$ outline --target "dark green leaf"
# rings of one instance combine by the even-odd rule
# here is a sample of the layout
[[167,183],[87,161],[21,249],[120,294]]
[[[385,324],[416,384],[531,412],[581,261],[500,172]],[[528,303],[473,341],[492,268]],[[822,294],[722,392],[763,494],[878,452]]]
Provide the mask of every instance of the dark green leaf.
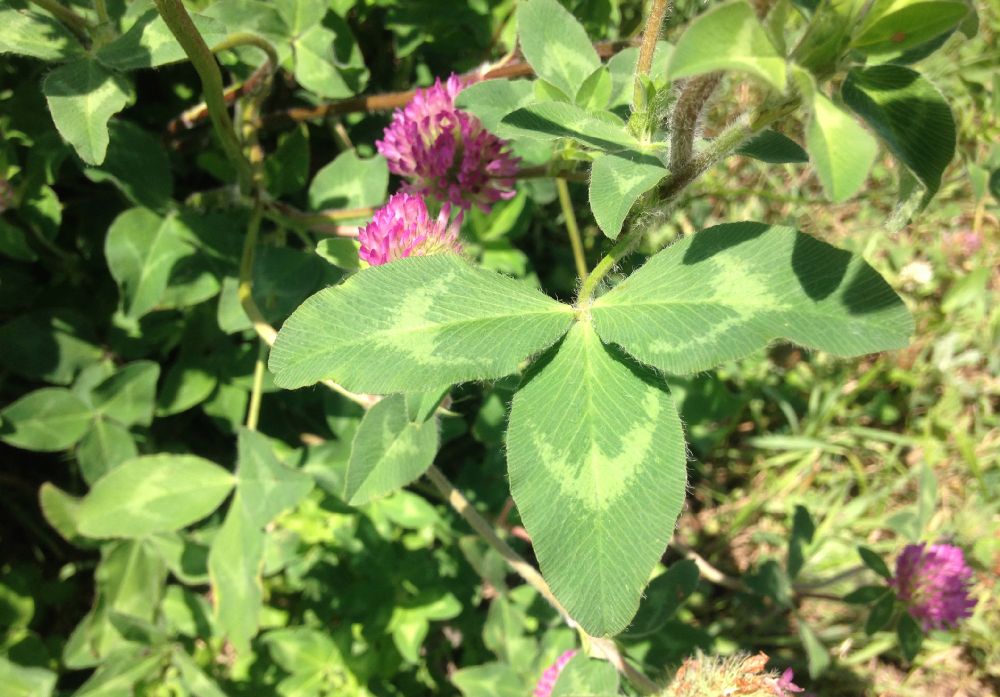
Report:
[[897,632],[901,650],[905,658],[909,661],[913,661],[919,652],[924,638],[924,632],[918,623],[909,612],[903,612],[897,627]]
[[865,625],[865,630],[868,635],[872,635],[885,627],[891,619],[895,608],[896,598],[893,593],[888,593],[880,598],[872,607]]
[[956,128],[950,108],[942,95],[931,83],[914,70],[896,65],[881,65],[850,71],[840,91],[845,103],[865,120],[886,144],[894,155],[919,178],[926,190],[925,204],[939,189],[942,173],[954,157],[956,143]]
[[15,447],[40,451],[56,451],[70,448],[85,435],[93,417],[88,405],[67,389],[50,387],[30,392],[0,411],[0,439]]
[[887,580],[892,578],[892,574],[882,557],[868,548],[859,545],[858,552],[864,564],[870,569]]
[[808,161],[808,156],[805,150],[797,143],[786,136],[771,130],[765,130],[747,141],[737,149],[738,153],[761,161],[774,164],[791,163],[804,163]]

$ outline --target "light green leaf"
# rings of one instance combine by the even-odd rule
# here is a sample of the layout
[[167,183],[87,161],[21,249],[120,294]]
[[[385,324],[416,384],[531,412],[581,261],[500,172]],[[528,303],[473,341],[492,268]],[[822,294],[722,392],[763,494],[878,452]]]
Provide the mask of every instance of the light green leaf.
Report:
[[765,80],[779,91],[784,91],[787,74],[785,60],[775,49],[751,7],[745,0],[736,0],[713,8],[696,18],[678,40],[671,57],[667,74],[671,80],[722,70],[731,70],[749,73]]
[[811,626],[800,618],[798,624],[798,632],[807,656],[809,676],[814,679],[822,675],[830,665],[831,659],[829,652],[815,633]]
[[238,434],[238,464],[236,480],[236,492],[222,527],[212,543],[208,560],[210,580],[215,596],[216,617],[222,630],[239,650],[246,651],[252,638],[258,632],[262,602],[262,575],[264,559],[264,527],[281,512],[298,504],[314,486],[310,477],[279,463],[268,440],[261,434],[243,429]]
[[503,117],[497,134],[507,138],[523,137],[546,141],[562,138],[570,138],[584,145],[601,150],[616,151],[628,148],[638,148],[640,144],[617,116],[609,112],[588,112],[573,104],[551,101],[532,104],[516,110]]
[[336,35],[321,24],[314,24],[307,29],[292,44],[295,59],[294,74],[296,79],[302,87],[321,96],[331,98],[342,98],[353,94],[341,77],[333,57],[332,45]]
[[618,350],[604,346],[588,322],[577,322],[560,345],[535,364],[513,401],[507,440],[510,489],[529,534],[543,574],[555,594],[576,621],[592,636],[616,635],[626,627],[636,611],[644,588],[671,536],[686,493],[685,448],[680,421],[665,383],[654,373],[632,362]]
[[185,411],[207,400],[217,387],[218,377],[205,366],[188,357],[182,357],[173,364],[166,373],[160,393],[158,394],[156,415],[161,416],[168,416]]
[[318,241],[315,252],[330,263],[342,269],[354,271],[360,269],[359,246],[357,240],[345,238],[326,238]]
[[572,99],[582,84],[600,65],[600,60],[583,26],[556,0],[523,0],[518,3],[517,14],[518,38],[523,54],[538,76],[554,85]]
[[393,395],[378,402],[366,413],[354,438],[346,478],[345,500],[356,506],[386,495],[408,484],[423,474],[432,463],[437,452],[439,441],[437,424],[433,419],[417,423],[411,422],[407,416],[406,401],[402,395]]
[[[103,64],[111,68],[123,71],[128,71],[144,68],[156,67],[188,59],[185,52],[155,9],[149,9],[138,18],[125,33],[99,49],[96,57]],[[217,45],[228,36],[229,31],[219,20],[196,13],[190,13],[191,19],[201,35],[209,46]]]
[[464,697],[524,697],[531,688],[512,667],[501,663],[488,663],[481,665],[459,669],[452,674],[450,679]]
[[444,385],[471,380],[495,378],[516,372],[521,361],[553,343],[569,327],[574,311],[521,282],[474,267],[456,255],[437,255],[406,258],[358,272],[340,285],[320,291],[300,306],[282,326],[268,362],[278,386],[291,389],[329,378],[351,390],[377,394],[435,389]]
[[860,190],[875,159],[878,149],[876,140],[846,112],[816,90],[811,97],[812,114],[807,126],[806,137],[808,150],[826,194],[833,202],[841,202],[851,197]]
[[841,94],[847,106],[863,118],[886,144],[894,155],[919,179],[926,189],[925,203],[934,195],[940,186],[942,173],[954,157],[956,145],[956,128],[950,107],[939,91],[925,78],[915,71],[902,66],[887,64],[868,68],[851,70],[841,89]]
[[148,425],[152,422],[156,395],[156,386],[160,371],[159,365],[155,362],[143,360],[133,362],[122,367],[96,387],[92,393],[93,403],[96,411],[117,421],[124,425]]
[[904,347],[913,329],[913,321],[904,304],[880,275],[860,258],[790,228],[748,222],[719,225],[690,236],[653,256],[645,265],[610,292],[595,301],[590,311],[598,333],[606,341],[617,343],[636,358],[670,374],[704,371],[728,360],[740,358],[780,338],[840,356],[851,356]]
[[502,118],[516,109],[526,106],[533,101],[533,91],[532,82],[525,80],[511,80],[495,79],[476,83],[463,88],[456,98],[455,103],[457,107],[470,112],[480,119],[486,130],[497,132]]
[[345,151],[317,172],[309,187],[309,206],[315,210],[329,208],[344,209],[379,206],[385,201],[388,184],[389,171],[386,161],[381,155],[366,159],[359,158],[353,151]]
[[574,99],[575,104],[586,110],[598,110],[605,109],[608,105],[612,90],[612,76],[607,66],[601,66],[588,77],[581,86]]
[[109,471],[125,461],[139,455],[134,439],[127,429],[115,422],[101,418],[97,418],[90,429],[80,442],[75,453],[84,479],[88,484],[92,484]]
[[70,495],[49,482],[44,482],[39,490],[39,506],[45,519],[63,538],[72,543],[77,542],[79,537],[77,520],[79,506],[81,499]]
[[266,437],[257,432],[241,429],[238,435],[238,450],[237,487],[251,520],[262,528],[283,511],[296,505],[313,489],[313,481],[309,476],[278,461]]
[[83,52],[83,48],[75,37],[65,26],[50,15],[32,10],[23,10],[7,6],[0,9],[0,54],[11,53],[28,56],[48,61],[66,60]]
[[131,87],[124,77],[109,70],[92,59],[79,59],[53,70],[45,80],[42,90],[46,98],[54,122],[58,131],[74,148],[82,159],[88,164],[97,165],[103,162],[109,145],[108,120],[128,104]]
[[852,43],[852,47],[868,55],[880,55],[898,53],[920,45],[955,28],[969,12],[969,5],[965,2],[953,0],[876,0],[867,14],[863,24]]
[[105,256],[112,276],[120,288],[126,316],[132,319],[138,319],[157,307],[167,287],[172,269],[179,259],[191,251],[171,219],[164,219],[146,208],[134,208],[121,213],[112,223],[105,240]]
[[614,666],[607,661],[591,659],[584,654],[577,654],[564,667],[551,691],[551,697],[614,697],[619,694],[619,678],[618,673]]
[[215,599],[215,616],[221,630],[233,644],[237,651],[244,652],[249,649],[250,641],[256,634],[259,627],[263,593],[261,581],[264,547],[264,534],[241,501],[241,494],[237,490],[222,526],[213,540],[208,559],[209,576]]
[[50,697],[53,693],[58,676],[53,672],[43,668],[22,666],[12,662],[4,656],[0,656],[0,682],[3,686],[4,694],[8,697]]
[[290,36],[297,36],[311,27],[320,24],[330,7],[328,0],[275,0],[275,6],[291,32]]
[[69,448],[82,438],[88,429],[92,415],[87,405],[69,390],[64,388],[48,387],[30,392],[0,411],[0,439],[13,446],[35,451],[57,451]]
[[176,530],[201,520],[217,508],[233,488],[234,479],[231,473],[202,458],[189,455],[158,454],[138,457],[125,462],[97,481],[82,503],[79,512],[79,526],[82,534],[95,538],[114,537],[138,538],[152,533]]
[[611,239],[616,239],[630,210],[640,196],[652,188],[667,175],[668,171],[661,161],[655,157],[631,151],[627,151],[617,154],[605,154],[595,158],[592,166],[589,190],[590,204],[596,221],[603,232]]
[[808,156],[805,150],[796,142],[784,135],[771,130],[764,130],[747,141],[736,150],[737,153],[765,162],[774,164],[793,163],[803,163],[808,161]]
[[[612,78],[612,88],[608,107],[613,108],[627,105],[631,103],[634,93],[635,75],[639,54],[639,48],[632,46],[618,52],[608,60],[607,66]],[[657,42],[650,74],[653,79],[654,86],[662,87],[666,80],[666,72],[673,47],[670,43],[661,40]]]
[[208,677],[198,665],[186,652],[184,648],[176,646],[171,654],[174,667],[179,671],[181,682],[193,697],[226,697],[226,695],[212,678]]

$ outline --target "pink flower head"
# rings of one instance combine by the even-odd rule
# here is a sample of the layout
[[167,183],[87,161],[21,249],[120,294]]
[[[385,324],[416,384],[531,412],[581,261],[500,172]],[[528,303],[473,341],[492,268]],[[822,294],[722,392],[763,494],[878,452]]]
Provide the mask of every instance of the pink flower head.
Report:
[[921,545],[907,545],[897,559],[895,576],[890,582],[900,599],[908,606],[910,614],[916,619],[920,620],[925,631],[955,625],[959,620],[971,616],[976,600],[969,597],[969,588],[973,571],[966,563],[961,549],[950,544]]
[[454,100],[463,87],[458,75],[452,74],[443,84],[439,77],[432,87],[418,90],[406,108],[395,110],[391,124],[385,129],[383,139],[375,142],[377,149],[388,161],[390,171],[410,180],[402,189],[410,193],[429,195],[467,210],[474,204],[485,211],[498,200],[511,198],[519,160],[511,155],[507,142],[487,131],[476,117],[455,107]]
[[557,661],[546,669],[537,684],[532,697],[549,697],[561,672],[573,657],[577,655],[578,651],[574,649],[564,652],[557,660]]
[[462,249],[457,237],[462,217],[461,212],[454,220],[450,220],[451,205],[445,203],[436,219],[431,219],[423,198],[405,193],[395,193],[386,204],[375,212],[372,221],[359,231],[358,238],[360,244],[359,257],[374,267],[398,259],[411,256],[423,256],[441,253],[460,253]]
[[804,692],[804,688],[798,686],[793,683],[794,677],[793,669],[789,667],[783,672],[781,676],[772,683],[772,687],[776,695],[780,697],[784,697],[789,693],[799,693]]

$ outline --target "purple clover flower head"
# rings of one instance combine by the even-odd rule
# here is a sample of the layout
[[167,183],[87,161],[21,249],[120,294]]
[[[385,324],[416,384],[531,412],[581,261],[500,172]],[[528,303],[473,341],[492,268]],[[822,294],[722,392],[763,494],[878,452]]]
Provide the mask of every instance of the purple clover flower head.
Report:
[[462,249],[458,236],[462,215],[461,211],[454,220],[450,220],[451,206],[445,203],[436,219],[431,219],[423,198],[402,192],[392,195],[386,205],[375,212],[372,221],[359,231],[358,238],[360,244],[359,257],[372,266],[385,264],[391,261],[410,256],[423,256],[442,253],[461,253]]
[[514,179],[520,159],[512,156],[507,142],[486,130],[478,118],[455,107],[454,100],[464,86],[458,76],[453,73],[443,84],[439,77],[432,87],[417,90],[411,101],[405,108],[396,110],[382,140],[376,141],[377,151],[387,159],[390,171],[409,180],[402,189],[408,193],[428,195],[466,210],[475,205],[486,212],[495,201],[514,197]]
[[547,668],[539,680],[533,692],[533,697],[550,697],[552,691],[561,672],[573,657],[577,655],[578,651],[574,649],[564,652],[557,660],[557,661]]
[[955,625],[962,619],[970,617],[977,601],[969,596],[969,592],[973,571],[966,563],[961,548],[947,544],[937,544],[927,547],[923,544],[906,546],[896,561],[896,573],[890,583],[913,617],[921,622],[924,631]]

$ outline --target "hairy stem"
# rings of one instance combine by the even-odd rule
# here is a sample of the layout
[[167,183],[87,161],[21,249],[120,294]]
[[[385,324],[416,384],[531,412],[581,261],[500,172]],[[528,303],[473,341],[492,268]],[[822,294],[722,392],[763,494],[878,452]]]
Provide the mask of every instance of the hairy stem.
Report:
[[653,0],[653,4],[646,21],[636,68],[633,101],[633,111],[642,111],[645,107],[645,92],[642,78],[650,74],[656,46],[669,3],[668,0]]
[[466,497],[458,491],[438,468],[433,465],[426,472],[427,477],[449,503],[489,545],[497,551],[514,571],[552,606],[569,626],[576,627],[575,623],[555,596],[539,572],[503,540],[497,534],[490,523],[478,513]]
[[573,208],[566,180],[562,178],[556,178],[555,182],[557,187],[558,195],[573,253],[576,270],[581,282],[585,281],[588,274],[582,241],[578,225]]
[[257,35],[247,32],[239,32],[228,36],[221,42],[210,48],[212,53],[218,53],[225,50],[230,50],[239,46],[252,46],[261,50],[265,53],[271,74],[273,73],[279,62],[279,58],[276,50],[269,42]]
[[88,44],[90,39],[89,32],[94,29],[93,24],[87,19],[57,0],[30,0],[35,4],[50,13],[74,33],[84,44]]
[[196,28],[180,0],[155,0],[156,7],[170,30],[182,47],[197,71],[202,84],[207,111],[226,154],[236,170],[241,191],[249,192],[252,180],[252,168],[243,151],[227,109],[221,72],[213,54]]
[[101,24],[106,24],[110,22],[110,17],[107,10],[106,0],[95,0],[94,4],[95,6],[95,11]]
[[685,83],[672,112],[670,123],[671,144],[669,170],[675,171],[683,167],[693,155],[693,145],[698,123],[708,99],[721,81],[722,73],[718,71],[692,78]]

